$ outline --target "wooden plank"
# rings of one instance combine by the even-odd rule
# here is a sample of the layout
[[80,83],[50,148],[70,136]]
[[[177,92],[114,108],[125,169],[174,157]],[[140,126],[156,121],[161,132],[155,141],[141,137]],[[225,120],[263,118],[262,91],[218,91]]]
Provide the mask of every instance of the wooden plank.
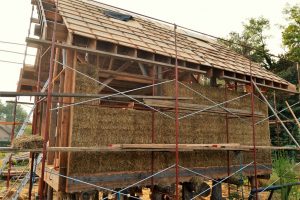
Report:
[[[57,170],[52,167],[54,166],[48,165],[45,166],[44,180],[47,184],[51,186],[55,191],[60,191],[60,187],[59,182],[60,177],[58,176],[52,175],[54,174],[49,173],[49,171],[54,173],[58,173],[58,171]],[[41,176],[41,165],[38,165],[36,170],[36,174],[39,176]]]
[[[57,112],[53,111],[50,114],[50,119],[49,138],[49,146],[55,146],[56,142],[56,136],[57,118]],[[47,156],[47,162],[48,166],[49,164],[53,165],[54,161],[54,156],[56,155],[52,152],[49,152]],[[58,63],[56,62],[54,62],[53,71],[53,77],[56,77],[58,74]],[[58,82],[56,81],[53,82],[52,92],[58,92],[59,88]],[[58,97],[52,97],[52,101],[51,108],[52,108],[56,107],[58,99]],[[59,60],[60,58],[60,53],[61,53],[59,48],[56,48],[55,55],[55,60]]]
[[37,82],[36,80],[30,79],[23,78],[19,79],[19,84],[20,86],[24,85],[29,86],[34,86],[32,87],[36,86]]
[[[204,112],[216,113],[220,114],[224,114],[228,113],[227,111],[222,109],[217,106],[213,108],[207,109],[211,106],[206,105],[194,104],[189,103],[185,103],[179,102],[179,109],[182,110],[195,111],[204,110]],[[148,99],[144,99],[144,103],[151,106],[163,108],[171,108],[171,109],[175,108],[175,103],[172,101],[162,100]],[[248,116],[252,114],[249,111],[237,109],[229,108],[227,108],[230,112],[240,116]],[[257,112],[257,111],[254,113],[256,117],[265,117],[263,113],[261,112]]]
[[[47,147],[46,151],[49,152],[147,152],[158,151],[156,152],[168,151],[172,152],[175,151],[175,144],[111,144],[107,146],[89,147]],[[224,144],[179,144],[179,151],[193,151],[206,150],[210,151],[212,150],[221,151],[225,150],[225,151],[229,150],[236,151],[253,151],[254,147],[249,145],[243,145],[236,143],[226,143]],[[293,146],[256,146],[256,150],[291,150],[300,151],[300,148]],[[0,152],[42,152],[42,148],[34,149],[24,149],[9,147],[0,147]]]
[[[50,11],[45,9],[45,15],[46,19],[51,21],[55,21],[55,12],[54,11]],[[58,23],[62,23],[63,21],[62,17],[58,12],[57,17],[57,21]]]
[[[11,125],[15,124],[16,125],[21,125],[25,122],[14,122],[16,123],[12,122],[0,121],[0,125]],[[28,123],[28,125],[32,125],[32,123]]]
[[[106,80],[111,80],[110,83],[112,80],[110,79],[114,79],[116,80],[132,82],[144,84],[152,84],[152,80],[151,77],[146,77],[142,75],[128,73],[120,72],[109,70],[101,70],[100,68],[99,73],[100,71],[99,77],[106,78],[108,79]],[[163,81],[162,79],[161,81]]]
[[288,102],[286,100],[285,102],[289,110],[293,117],[299,128],[300,128],[300,123],[298,119],[293,111],[290,106]]
[[[93,184],[111,188],[125,187],[151,175],[151,171],[142,170],[144,171],[125,171],[104,173],[94,174],[71,175],[71,177],[84,181],[88,182]],[[223,178],[227,176],[227,166],[211,166],[209,167],[194,167],[190,169],[198,173],[203,174],[207,176],[215,179],[219,179]],[[154,184],[158,184],[162,180],[168,183],[174,183],[174,179],[175,169],[173,168],[168,170],[163,173],[157,175],[154,180]],[[86,191],[96,189],[90,186],[76,182],[71,182],[67,187],[67,191],[70,192]],[[186,181],[188,182],[194,174],[186,170],[182,170],[180,173],[180,179],[182,182]],[[257,166],[257,171],[258,175],[262,175],[271,174],[272,172],[271,170],[266,168],[263,166]],[[250,175],[254,173],[254,169],[252,165],[243,170],[243,176]],[[240,165],[230,165],[230,171],[236,171],[245,166],[244,164]],[[151,184],[150,179],[147,181],[143,182],[144,185]],[[263,163],[268,167],[272,168],[271,164]]]
[[[56,33],[55,31],[56,36],[56,40],[61,41],[66,41],[67,39],[68,32],[67,28],[64,24],[58,23],[57,22],[56,29]],[[50,21],[47,21],[47,39],[50,40],[51,40],[53,32],[54,26],[54,22]]]
[[[114,79],[114,77],[112,76],[110,77],[103,82],[103,86],[102,84],[99,88],[99,92],[98,90],[99,94],[106,86],[107,85],[111,83]],[[124,64],[120,66],[117,70],[114,71],[116,72],[121,72],[127,69],[133,62],[125,62]]]

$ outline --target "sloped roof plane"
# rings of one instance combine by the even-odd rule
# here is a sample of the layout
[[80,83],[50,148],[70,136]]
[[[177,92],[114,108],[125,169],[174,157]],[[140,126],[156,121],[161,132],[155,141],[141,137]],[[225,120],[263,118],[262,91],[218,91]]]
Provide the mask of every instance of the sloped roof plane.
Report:
[[[66,26],[70,32],[77,35],[130,47],[170,57],[175,57],[174,42],[174,31],[172,26],[132,13],[98,2],[90,0],[60,0],[58,4],[59,13],[62,17]],[[268,83],[271,87],[277,85],[281,88],[287,89],[294,88],[292,84],[260,66],[259,64],[252,62],[248,59],[238,54],[214,40],[184,29],[179,28],[177,32],[177,41],[178,59],[226,71],[225,72],[238,74],[234,76],[248,76],[253,75],[253,77]],[[126,21],[119,20],[115,18],[105,15],[107,11],[117,12],[126,15],[130,15],[133,17]],[[222,78],[227,78],[225,73]],[[246,77],[241,78],[246,81]]]

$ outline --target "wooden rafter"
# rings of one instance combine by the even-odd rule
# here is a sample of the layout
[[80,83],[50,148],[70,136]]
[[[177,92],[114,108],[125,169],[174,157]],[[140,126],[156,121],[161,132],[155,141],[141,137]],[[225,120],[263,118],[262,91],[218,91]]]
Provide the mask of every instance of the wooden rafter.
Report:
[[[100,86],[99,89],[99,94],[106,86],[104,85],[107,85],[111,83],[114,79],[114,77],[112,74],[110,77],[106,79],[103,83],[104,84]],[[116,70],[114,71],[118,72],[121,72],[127,69],[133,62],[132,61],[128,61],[126,62],[122,65]]]

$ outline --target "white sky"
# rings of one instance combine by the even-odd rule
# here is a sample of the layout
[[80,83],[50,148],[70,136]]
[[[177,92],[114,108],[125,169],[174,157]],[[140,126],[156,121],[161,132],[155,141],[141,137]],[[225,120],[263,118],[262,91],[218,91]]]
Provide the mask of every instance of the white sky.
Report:
[[[272,53],[276,54],[282,52],[281,41],[281,31],[278,27],[279,24],[285,24],[284,16],[281,12],[287,3],[294,5],[300,0],[186,0],[182,1],[178,0],[102,0],[101,2],[119,7],[167,21],[216,36],[225,37],[231,31],[236,31],[240,32],[242,28],[242,22],[249,18],[262,16],[270,20],[272,29],[269,33],[272,37],[268,43]],[[0,36],[0,40],[21,43],[25,43],[31,11],[31,0],[10,0],[8,1],[3,1],[0,7],[0,22],[1,27]],[[0,91],[15,91],[20,69],[22,65],[16,64],[12,64],[0,62]],[[23,62],[23,56],[9,53],[4,53],[0,51],[0,60],[6,60],[18,62]],[[20,52],[24,52],[25,46],[7,45],[0,43],[0,50],[11,50]],[[33,64],[33,58],[27,59],[27,63]],[[34,50],[30,49],[28,53],[34,53]]]

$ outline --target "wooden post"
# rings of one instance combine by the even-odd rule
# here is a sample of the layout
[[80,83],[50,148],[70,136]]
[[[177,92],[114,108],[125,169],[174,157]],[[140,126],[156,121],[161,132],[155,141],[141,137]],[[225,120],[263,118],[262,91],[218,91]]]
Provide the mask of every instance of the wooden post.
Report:
[[[71,136],[72,128],[73,112],[73,108],[72,106],[70,107],[66,107],[62,109],[61,130],[60,142],[60,146],[65,147],[69,146],[69,139]],[[75,77],[76,73],[72,70],[68,68],[66,70],[65,68],[64,87],[64,92],[67,93],[73,93],[75,90]],[[59,155],[59,173],[65,175],[67,175],[68,160],[68,153],[62,152]],[[76,64],[76,53],[72,50],[68,49],[67,51],[66,49],[66,57],[63,62],[69,67],[74,68],[75,68]],[[60,190],[64,192],[66,188],[67,179],[60,177],[59,181],[60,185]],[[63,97],[63,102],[68,104],[70,103],[74,103],[74,98],[72,97]],[[73,39],[73,35],[70,33],[68,37],[68,43],[71,44]]]
[[190,188],[192,187],[190,185],[192,184],[188,182],[184,182],[182,185],[182,199],[185,200],[189,200],[193,198],[193,190],[192,192]]
[[49,185],[48,184],[47,193],[47,200],[53,200],[53,188]]
[[288,102],[286,100],[285,102],[289,110],[297,124],[300,129],[300,124],[298,119],[293,111],[290,106]]
[[211,198],[209,199],[214,200],[222,200],[222,187],[221,183],[219,184],[218,185],[216,181],[212,181],[212,187],[213,185],[212,189]]
[[[55,138],[57,122],[57,112],[52,110],[50,120],[49,139],[49,147],[51,147],[55,146]],[[49,152],[47,156],[47,164],[51,164],[51,166],[54,162],[55,153],[53,152]],[[58,74],[58,63],[56,62],[54,62],[53,77],[55,78]],[[59,88],[59,86],[58,84],[55,80],[51,83],[48,84],[53,84],[53,92],[58,92]],[[59,60],[60,50],[59,48],[56,48],[55,57],[55,61]],[[58,102],[58,97],[52,97],[53,101],[52,106],[53,109],[56,105],[57,100]]]

